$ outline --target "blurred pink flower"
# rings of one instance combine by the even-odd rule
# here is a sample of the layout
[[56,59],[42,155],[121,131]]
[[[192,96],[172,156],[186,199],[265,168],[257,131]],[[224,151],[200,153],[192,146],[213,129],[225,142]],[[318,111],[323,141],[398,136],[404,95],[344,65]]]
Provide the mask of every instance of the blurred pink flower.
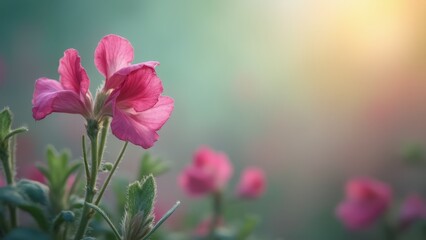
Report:
[[265,175],[262,169],[254,167],[249,167],[244,170],[241,177],[237,187],[237,195],[242,198],[250,198],[248,199],[260,197],[264,192],[266,187],[266,182]]
[[204,146],[197,150],[194,156],[192,164],[184,169],[179,178],[180,187],[188,194],[192,196],[199,196],[214,192],[225,186],[229,180],[233,172],[233,168],[226,154],[222,152],[216,152],[208,147]]
[[392,194],[390,187],[386,184],[373,179],[365,178],[357,178],[351,180],[347,183],[345,188],[346,194],[346,198],[337,207],[336,212],[337,216],[343,223],[346,227],[352,230],[361,230],[370,226],[380,217],[386,212],[390,204]]
[[1,178],[0,179],[0,187],[2,187],[6,185],[6,183],[5,179]]
[[47,184],[47,180],[46,179],[42,173],[39,169],[33,166],[26,170],[26,173],[24,177],[25,178],[45,184]]
[[124,141],[129,141],[144,148],[150,148],[159,137],[157,132],[163,126],[170,116],[174,106],[173,98],[162,96],[163,89],[161,80],[156,75],[155,68],[159,62],[147,62],[131,65],[130,63],[133,59],[133,48],[128,40],[116,35],[106,35],[99,43],[95,51],[95,64],[100,73],[105,77],[104,87],[97,93],[94,103],[88,90],[90,81],[84,69],[80,63],[80,58],[77,51],[73,49],[66,50],[60,62],[59,70],[60,78],[59,82],[51,79],[41,78],[37,80],[33,97],[33,118],[39,120],[54,112],[79,114],[88,120],[92,119],[100,122],[103,118],[108,116],[112,117],[111,127],[113,135]]
[[407,197],[404,201],[401,207],[399,218],[399,224],[401,228],[406,228],[417,220],[426,219],[426,204],[423,198],[418,195],[414,194],[412,194]]

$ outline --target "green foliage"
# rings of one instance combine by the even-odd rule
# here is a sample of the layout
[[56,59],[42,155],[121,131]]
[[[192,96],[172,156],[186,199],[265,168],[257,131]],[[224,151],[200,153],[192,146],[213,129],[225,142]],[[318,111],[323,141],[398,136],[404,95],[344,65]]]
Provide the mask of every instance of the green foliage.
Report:
[[154,204],[156,196],[156,185],[154,177],[151,175],[145,177],[140,180],[130,184],[128,188],[127,195],[126,210],[123,223],[123,238],[126,240],[143,240],[151,231],[153,227],[154,218],[153,213]]
[[423,161],[425,156],[424,150],[422,146],[420,144],[414,143],[410,143],[412,144],[407,144],[401,148],[401,154],[404,160],[411,163],[418,163]]
[[15,174],[14,171],[14,167],[15,165],[14,160],[11,156],[14,154],[15,146],[12,144],[11,146],[11,138],[15,135],[29,130],[25,127],[21,127],[13,130],[11,129],[13,116],[9,108],[4,108],[0,113],[0,159],[3,165],[3,170],[7,178],[8,183],[12,182]]
[[3,141],[7,135],[8,135],[11,130],[12,120],[12,114],[9,108],[4,108],[0,113],[0,139]]
[[5,240],[27,240],[31,239],[44,240],[52,240],[52,239],[48,234],[41,232],[37,230],[26,228],[15,228],[17,229],[13,229],[4,239]]
[[11,130],[13,116],[11,110],[10,112],[9,108],[4,108],[0,113],[0,141],[3,142],[7,141],[9,139],[13,136],[22,132],[28,131],[28,129],[24,127],[22,127],[15,129]]
[[[63,151],[58,153],[53,146],[48,146],[46,153],[46,159],[47,165],[38,165],[37,167],[42,173],[48,181],[48,185],[50,189],[50,198],[52,202],[52,210],[54,215],[58,214],[62,210],[70,207],[69,200],[71,193],[66,191],[67,187],[67,182],[70,176],[75,173],[79,170],[82,164],[76,161],[70,163],[70,153],[67,151]],[[78,179],[74,180],[78,182]]]
[[0,188],[0,201],[4,204],[16,207],[30,214],[34,218],[41,229],[47,231],[49,227],[49,223],[48,218],[46,211],[49,207],[50,203],[48,199],[48,190],[46,186],[40,183],[34,181],[26,180],[22,180],[15,185],[17,186],[8,186]]
[[245,216],[243,223],[237,232],[236,237],[237,240],[244,240],[248,238],[253,232],[255,228],[258,224],[259,223],[259,219],[257,217],[248,215],[250,216]]
[[154,176],[158,176],[165,173],[170,169],[170,165],[169,163],[158,158],[155,159],[150,153],[146,152],[142,157],[140,163],[139,173],[138,175],[139,179],[140,179],[151,174]]

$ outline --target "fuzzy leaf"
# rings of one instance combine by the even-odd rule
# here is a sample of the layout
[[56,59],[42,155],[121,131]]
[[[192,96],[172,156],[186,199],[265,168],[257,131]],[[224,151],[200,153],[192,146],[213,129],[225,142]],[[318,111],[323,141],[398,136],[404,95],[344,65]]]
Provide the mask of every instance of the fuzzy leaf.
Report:
[[[35,202],[31,202],[32,198],[24,193],[25,192],[20,191],[14,187],[8,186],[0,188],[0,201],[1,203],[17,207],[24,211],[28,212],[36,221],[41,229],[48,230],[49,226],[49,223],[46,217],[43,209]],[[34,197],[36,199],[39,197],[37,193]],[[29,192],[33,192],[32,190]]]
[[12,114],[9,108],[4,108],[0,113],[0,140],[3,141],[6,136],[10,132],[12,123]]
[[49,189],[43,184],[36,181],[29,180],[25,179],[21,179],[16,185],[16,189],[21,193],[27,196],[32,202],[40,204],[46,206],[49,204]]
[[126,209],[123,224],[123,239],[128,240],[140,240],[144,239],[151,231],[153,227],[154,218],[153,213],[154,203],[156,196],[156,185],[154,177],[150,175],[141,179],[141,181],[137,181],[129,185],[127,195]]
[[156,195],[156,185],[153,175],[148,175],[150,176],[144,177],[141,181],[137,181],[129,185],[128,189],[127,200],[127,210],[131,217],[135,215],[139,212],[143,212],[145,216],[146,215],[150,215],[153,211],[154,203]]

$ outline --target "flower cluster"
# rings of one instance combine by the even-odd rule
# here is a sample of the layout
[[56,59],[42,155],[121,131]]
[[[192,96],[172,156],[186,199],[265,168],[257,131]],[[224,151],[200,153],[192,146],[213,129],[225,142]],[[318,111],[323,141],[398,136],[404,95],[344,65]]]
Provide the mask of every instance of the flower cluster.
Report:
[[[186,167],[181,173],[178,181],[180,186],[188,195],[196,197],[219,192],[226,186],[232,175],[233,171],[233,167],[230,162],[228,156],[222,152],[217,152],[206,146],[202,146],[194,154],[192,164]],[[237,196],[244,198],[255,198],[259,197],[264,193],[266,186],[266,181],[264,173],[260,168],[254,167],[248,167],[243,172],[236,190]]]
[[46,78],[37,78],[32,102],[34,119],[41,120],[53,112],[79,114],[89,121],[101,122],[108,117],[112,117],[111,127],[113,135],[124,141],[129,141],[144,148],[150,148],[159,137],[157,132],[164,124],[170,116],[174,105],[173,99],[162,95],[163,90],[162,83],[155,70],[159,62],[145,62],[131,65],[134,55],[133,48],[129,41],[117,35],[108,35],[101,40],[96,48],[94,62],[97,69],[104,76],[105,82],[102,88],[97,93],[94,100],[89,90],[90,80],[85,70],[81,64],[80,57],[77,50],[69,49],[64,52],[64,56],[60,59],[58,71],[59,75],[59,81]]
[[[179,186],[191,197],[200,197],[207,196],[212,198],[213,208],[214,209],[211,218],[201,221],[194,234],[200,237],[217,238],[222,239],[217,235],[220,235],[218,229],[224,227],[223,208],[225,204],[223,197],[224,191],[233,173],[233,167],[228,157],[225,153],[216,151],[206,146],[201,146],[194,154],[192,163],[183,169],[178,179]],[[266,180],[264,172],[260,168],[254,167],[249,167],[243,170],[235,191],[235,195],[240,199],[254,199],[259,197],[265,192],[266,184]]]
[[[385,217],[391,206],[392,200],[392,190],[387,184],[377,180],[366,177],[362,177],[358,178],[354,178],[347,182],[345,189],[346,195],[344,200],[336,207],[336,215],[348,229],[355,231],[366,229],[372,227],[380,219]],[[410,194],[403,202],[400,208],[396,225],[391,225],[391,223],[386,223],[387,231],[392,231],[390,234],[394,235],[399,232],[407,228],[418,220],[426,220],[426,202],[417,194]]]

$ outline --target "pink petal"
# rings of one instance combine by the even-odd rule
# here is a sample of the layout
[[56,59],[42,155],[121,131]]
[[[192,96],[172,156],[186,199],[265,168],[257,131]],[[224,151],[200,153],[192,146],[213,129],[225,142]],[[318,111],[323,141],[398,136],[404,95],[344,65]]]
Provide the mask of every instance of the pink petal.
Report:
[[105,84],[104,89],[105,92],[109,90],[110,89],[114,89],[119,88],[129,74],[134,71],[144,66],[148,66],[149,67],[154,68],[159,65],[159,63],[154,61],[147,61],[149,62],[145,62],[128,66],[121,69],[114,73],[108,80]]
[[154,68],[146,65],[142,65],[142,67],[135,70],[129,73],[124,80],[123,84],[121,86],[117,91],[121,93],[117,96],[116,101],[118,107],[124,109],[129,108],[133,108],[138,112],[146,110],[154,106],[157,102],[163,90],[161,80],[157,76]]
[[128,66],[133,60],[134,55],[132,46],[130,42],[126,39],[122,37],[116,35],[110,34],[101,39],[95,51],[95,58],[94,62],[99,72],[106,78],[107,82],[110,77],[116,72],[121,69]]
[[64,56],[60,59],[58,71],[60,76],[60,82],[65,90],[71,90],[77,93],[81,93],[82,97],[84,97],[88,90],[90,82],[86,72],[84,68],[83,68],[81,64],[80,57],[77,50],[73,49],[69,49],[64,52]]
[[33,119],[40,120],[44,118],[48,115],[53,112],[72,113],[81,114],[86,117],[88,115],[87,111],[78,94],[71,90],[65,90],[59,82],[55,80],[45,78],[41,78],[36,80],[34,93],[32,101],[33,107],[32,109],[33,113]]
[[137,118],[139,123],[141,123],[149,128],[158,131],[156,130],[162,129],[161,128],[169,118],[174,108],[174,101],[172,98],[165,96],[160,96],[157,103],[151,108],[147,110],[140,112],[138,112]]
[[160,97],[159,101],[152,108],[142,112],[136,112],[130,108],[126,110],[117,108],[114,109],[113,118],[111,125],[112,132],[115,136],[124,141],[129,141],[146,149],[152,147],[155,141],[157,141],[159,137],[156,131],[160,129],[169,118],[173,109],[173,99],[166,97]]

